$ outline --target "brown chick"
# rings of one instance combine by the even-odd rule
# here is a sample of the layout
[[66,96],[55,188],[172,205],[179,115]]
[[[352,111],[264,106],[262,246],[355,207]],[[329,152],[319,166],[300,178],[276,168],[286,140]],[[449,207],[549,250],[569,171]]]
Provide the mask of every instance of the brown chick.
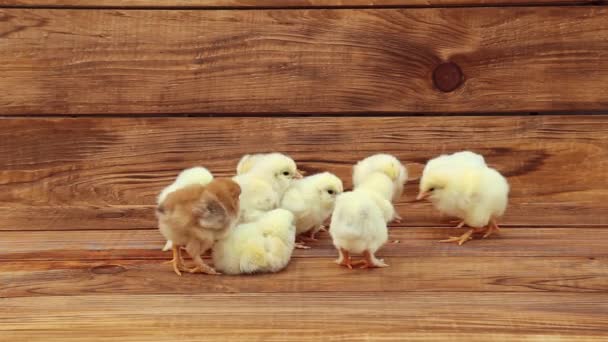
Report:
[[[239,197],[241,192],[240,185],[228,178],[217,178],[204,186],[196,184],[185,187],[170,193],[157,208],[157,215],[159,222],[159,230],[166,239],[173,241],[173,258],[171,262],[175,273],[181,276],[181,271],[198,272],[209,274],[220,274],[215,269],[205,263],[201,255],[211,248],[216,241],[224,237],[238,220],[239,208]],[[186,269],[181,253],[182,245],[195,262],[195,268]]]

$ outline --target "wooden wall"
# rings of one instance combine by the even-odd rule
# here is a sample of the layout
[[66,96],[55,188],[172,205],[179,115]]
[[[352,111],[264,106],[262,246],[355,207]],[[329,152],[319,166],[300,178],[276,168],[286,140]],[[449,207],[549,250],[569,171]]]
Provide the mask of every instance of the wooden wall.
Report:
[[[184,341],[205,335],[219,337],[221,324],[205,306],[193,316],[210,321],[207,331],[196,325],[169,324],[160,317],[120,321],[104,320],[105,314],[132,317],[143,302],[152,303],[148,310],[178,309],[171,314],[188,315],[183,303],[193,300],[217,304],[226,316],[237,312],[238,320],[229,323],[234,338],[247,331],[265,340],[282,340],[274,329],[288,329],[289,323],[268,312],[249,322],[258,307],[272,307],[289,300],[297,305],[285,308],[286,314],[304,317],[290,337],[324,324],[338,331],[334,334],[312,334],[316,338],[345,337],[338,311],[330,311],[324,304],[345,305],[352,311],[371,310],[367,322],[390,324],[374,336],[475,341],[559,338],[600,341],[606,326],[607,300],[608,176],[608,18],[606,1],[546,0],[349,0],[262,0],[0,0],[0,299],[0,304],[24,317],[0,313],[0,334],[19,341],[28,338],[62,341],[67,316],[74,315],[75,336],[111,337],[108,327],[116,325],[139,334],[157,340],[170,337],[157,327],[181,327]],[[231,175],[241,154],[276,150],[290,154],[306,172],[334,171],[350,186],[351,166],[359,159],[377,152],[393,153],[406,163],[418,166],[437,154],[464,149],[483,153],[489,163],[507,176],[512,187],[511,203],[503,222],[505,237],[464,249],[432,242],[453,232],[428,204],[413,201],[418,183],[411,181],[397,207],[404,221],[391,230],[391,238],[401,242],[385,247],[384,256],[393,257],[393,278],[374,276],[344,285],[344,276],[319,265],[335,255],[327,239],[309,254],[298,250],[290,272],[242,281],[226,278],[211,283],[192,278],[181,281],[168,277],[165,269],[148,261],[165,258],[153,213],[155,195],[185,167],[204,164],[217,175]],[[489,326],[463,325],[459,332],[450,331],[462,316],[475,320],[482,316],[490,320]],[[446,303],[445,321],[430,323],[416,315],[433,315]],[[307,318],[306,304],[322,313],[322,323]],[[374,304],[402,306],[392,315]],[[52,314],[40,322],[35,307]],[[102,320],[91,326],[85,312]],[[493,306],[502,303],[511,314],[502,313]],[[20,336],[19,323],[31,333]],[[295,293],[309,292],[310,302]],[[270,293],[267,302],[255,293]]]

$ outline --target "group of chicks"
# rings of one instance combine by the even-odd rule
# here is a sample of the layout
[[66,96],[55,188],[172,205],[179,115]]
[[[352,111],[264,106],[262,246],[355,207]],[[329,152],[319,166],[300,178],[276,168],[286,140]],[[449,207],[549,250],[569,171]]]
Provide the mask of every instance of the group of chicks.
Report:
[[[394,156],[387,154],[373,155],[358,162],[353,169],[353,190],[344,192],[342,181],[332,173],[326,172],[304,177],[293,159],[281,153],[245,155],[237,165],[236,175],[231,178],[216,178],[204,167],[196,167],[182,171],[174,182],[160,193],[156,212],[160,231],[167,241],[163,250],[173,250],[173,258],[170,262],[178,276],[184,271],[211,274],[240,274],[276,272],[286,267],[295,248],[309,248],[304,241],[315,240],[315,234],[325,229],[324,223],[330,219],[329,233],[339,254],[337,264],[350,268],[356,267],[368,268],[389,266],[374,255],[388,240],[388,223],[401,220],[393,205],[401,196],[408,177],[407,168]],[[474,233],[483,233],[485,238],[499,229],[496,220],[504,214],[507,206],[509,186],[505,178],[495,170],[487,166],[482,155],[467,151],[436,157],[425,165],[420,181],[418,200],[429,199],[441,213],[459,219],[459,228],[467,224],[470,228],[464,235],[441,241],[462,244],[471,239]],[[194,263],[194,267],[186,267],[182,253],[184,248]],[[201,256],[211,249],[213,268],[205,263]],[[362,255],[362,260],[354,262],[350,259],[353,254]]]

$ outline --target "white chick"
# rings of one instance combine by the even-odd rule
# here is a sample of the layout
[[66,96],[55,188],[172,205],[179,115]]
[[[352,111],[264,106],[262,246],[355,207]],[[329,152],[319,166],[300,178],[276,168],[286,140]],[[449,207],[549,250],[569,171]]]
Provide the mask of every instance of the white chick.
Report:
[[[281,202],[281,207],[292,212],[296,219],[296,235],[300,235],[305,233],[309,233],[309,239],[314,241],[316,233],[323,229],[323,222],[328,219],[334,208],[336,197],[343,192],[343,185],[341,180],[336,176],[328,172],[318,174],[309,176],[294,182],[285,193]],[[310,248],[301,242],[296,244],[296,248]]]
[[[396,157],[388,154],[375,154],[360,161],[355,165],[353,175],[353,186],[356,187],[368,178],[368,176],[376,172],[383,172],[392,179],[395,189],[392,201],[394,201],[402,196],[404,185],[408,178],[407,170]],[[398,213],[396,213],[394,220],[400,222],[402,219]]]
[[281,209],[275,209],[264,214],[256,222],[244,223],[236,226],[228,236],[214,244],[212,255],[215,268],[226,274],[243,274],[277,272],[286,267],[290,260],[294,246],[295,238],[295,220],[293,214],[287,210]]
[[251,222],[257,220],[260,216],[269,211],[278,208],[281,198],[294,179],[302,178],[293,159],[283,154],[277,153],[269,153],[271,154],[260,155],[248,171],[233,178],[241,187],[242,193],[240,198],[241,214],[241,222]]
[[[173,183],[163,189],[157,198],[157,205],[160,205],[166,198],[169,194],[177,190],[185,188],[191,185],[207,185],[214,179],[213,175],[205,167],[191,167],[193,168],[186,169],[179,173],[179,174]],[[167,251],[172,249],[172,241],[168,239],[162,250]]]
[[[374,267],[384,267],[388,266],[384,261],[375,257],[376,251],[385,244],[388,238],[387,223],[394,219],[396,215],[392,202],[397,200],[407,178],[407,170],[399,161],[393,166],[396,158],[387,155],[380,158],[374,156],[370,157],[381,165],[373,165],[378,171],[367,172],[371,166],[367,163],[356,164],[354,173],[357,177],[355,189],[338,196],[329,231],[334,245],[338,249],[339,255],[338,264],[350,268],[354,265],[351,261],[351,253],[364,255],[363,267],[369,268]],[[365,168],[365,170],[358,170],[358,168]]]
[[483,239],[500,229],[496,220],[504,214],[508,203],[509,185],[507,181],[498,171],[483,164],[470,162],[470,160],[455,159],[442,164],[426,169],[421,179],[418,200],[428,198],[440,212],[460,218],[463,222],[460,226],[466,224],[472,228],[460,237],[452,237],[440,242],[456,242],[460,245],[471,239],[473,233],[485,233]]

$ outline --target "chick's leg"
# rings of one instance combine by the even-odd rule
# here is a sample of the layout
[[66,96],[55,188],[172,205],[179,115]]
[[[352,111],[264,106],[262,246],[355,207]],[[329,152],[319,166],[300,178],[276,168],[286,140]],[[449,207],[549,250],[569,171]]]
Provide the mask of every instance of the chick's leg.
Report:
[[491,219],[490,224],[489,224],[485,233],[482,238],[486,238],[493,234],[494,232],[498,232],[500,229],[495,219]]
[[464,244],[467,241],[472,239],[472,234],[476,231],[473,229],[471,229],[459,237],[451,237],[447,239],[441,240],[438,242],[447,243],[456,242],[460,245]]
[[320,227],[316,227],[310,230],[307,238],[312,241],[319,241],[315,237],[318,232],[322,230],[320,229],[325,229],[323,225],[318,226]]
[[464,227],[465,223],[465,221],[463,220],[454,220],[456,221],[451,221],[451,223],[456,223],[458,224],[455,228],[459,229],[463,227]]
[[176,259],[176,254],[177,256],[177,261],[179,265],[184,266],[185,262],[183,258],[182,250],[184,250],[184,246],[180,246],[177,248],[177,252],[175,252],[173,244],[171,243],[172,244],[167,244],[169,245],[169,249],[172,250],[173,254],[173,259],[162,263],[165,264],[173,264]]
[[184,266],[184,261],[181,252],[181,248],[178,246],[173,245],[172,248],[173,255],[173,259],[166,263],[171,263],[173,267],[174,272],[178,275],[181,276],[181,271],[186,271],[185,267]]
[[364,260],[361,267],[359,268],[379,268],[388,267],[389,265],[384,262],[383,259],[377,259],[374,254],[368,250],[367,250],[363,252]]
[[339,258],[335,261],[338,265],[347,267],[350,269],[354,268],[353,267],[351,260],[350,254],[347,250],[340,248],[338,250],[339,254]]
[[217,275],[221,274],[212,267],[206,264],[202,259],[201,254],[205,252],[212,246],[212,242],[208,241],[192,241],[186,245],[186,249],[192,258],[196,266],[188,271],[191,273],[201,273],[213,275]]
[[305,235],[301,235],[299,238],[304,241],[309,242],[315,242],[319,240],[315,237],[317,233],[321,231],[322,229],[326,231],[325,227],[322,225],[311,228]]

